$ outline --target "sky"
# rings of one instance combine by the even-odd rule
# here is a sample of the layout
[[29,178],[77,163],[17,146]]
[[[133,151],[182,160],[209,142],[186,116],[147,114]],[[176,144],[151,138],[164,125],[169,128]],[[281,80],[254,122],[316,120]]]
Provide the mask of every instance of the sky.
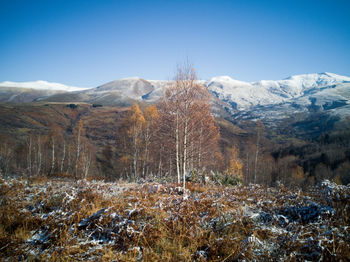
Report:
[[194,66],[200,79],[209,79],[215,76],[228,75],[241,81],[278,80],[297,74],[327,72],[350,76],[350,1],[346,0],[233,0],[229,1],[219,0],[152,0],[146,1],[124,0],[0,0],[0,81],[30,81],[43,80],[84,87],[94,87],[117,79],[137,76],[147,79],[173,79],[177,65],[188,59]]

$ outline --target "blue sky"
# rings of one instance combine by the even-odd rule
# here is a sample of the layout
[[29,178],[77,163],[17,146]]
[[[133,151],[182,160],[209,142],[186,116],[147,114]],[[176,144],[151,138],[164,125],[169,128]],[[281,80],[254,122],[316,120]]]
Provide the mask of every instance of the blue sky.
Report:
[[194,65],[201,79],[208,79],[214,76],[228,75],[236,79],[247,81],[255,81],[263,79],[282,79],[295,74],[325,72],[325,71],[350,76],[350,1],[332,0],[287,0],[253,1],[247,0],[235,1],[205,0],[141,1],[131,0],[127,1],[53,0],[0,0],[0,81],[25,81],[44,80],[79,86],[95,86],[120,78],[138,76],[148,79],[172,79],[177,65],[188,58]]

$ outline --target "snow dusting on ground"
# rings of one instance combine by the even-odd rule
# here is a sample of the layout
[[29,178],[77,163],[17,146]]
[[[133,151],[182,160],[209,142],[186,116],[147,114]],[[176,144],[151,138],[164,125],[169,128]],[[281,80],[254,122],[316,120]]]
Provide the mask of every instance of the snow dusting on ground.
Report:
[[0,257],[2,261],[28,260],[123,261],[255,261],[263,260],[286,261],[344,261],[349,257],[350,243],[349,224],[350,186],[342,186],[326,181],[306,193],[299,190],[289,190],[282,185],[275,188],[268,188],[258,185],[226,187],[211,185],[189,184],[188,190],[184,193],[173,184],[146,183],[142,184],[124,184],[82,180],[78,181],[48,180],[29,183],[25,180],[9,179],[0,181],[1,224]]

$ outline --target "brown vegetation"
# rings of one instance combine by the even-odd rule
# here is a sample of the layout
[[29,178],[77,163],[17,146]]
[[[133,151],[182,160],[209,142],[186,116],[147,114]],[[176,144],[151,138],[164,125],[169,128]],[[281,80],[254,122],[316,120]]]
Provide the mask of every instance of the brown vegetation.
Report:
[[309,260],[345,261],[349,256],[350,241],[347,227],[349,222],[349,188],[327,182],[308,193],[297,191],[289,191],[283,186],[276,188],[266,188],[262,186],[244,186],[228,187],[218,186],[211,180],[207,185],[188,183],[187,199],[183,197],[182,192],[172,184],[149,183],[141,185],[108,183],[93,181],[64,182],[63,180],[47,180],[42,178],[31,182],[20,180],[0,180],[1,200],[0,211],[0,258],[11,260],[60,261],[113,261],[213,261],[274,260],[283,259],[284,261]]

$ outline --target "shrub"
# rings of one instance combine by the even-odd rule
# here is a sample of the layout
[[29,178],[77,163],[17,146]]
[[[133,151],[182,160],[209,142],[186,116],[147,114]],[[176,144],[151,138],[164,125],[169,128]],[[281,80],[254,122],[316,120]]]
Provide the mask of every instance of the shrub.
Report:
[[73,104],[69,104],[65,107],[68,107],[72,109],[76,109],[78,106],[79,105]]
[[215,183],[213,184],[224,185],[230,185],[235,186],[233,185],[243,184],[243,180],[238,177],[237,176],[225,173],[215,172],[211,171],[211,181]]

